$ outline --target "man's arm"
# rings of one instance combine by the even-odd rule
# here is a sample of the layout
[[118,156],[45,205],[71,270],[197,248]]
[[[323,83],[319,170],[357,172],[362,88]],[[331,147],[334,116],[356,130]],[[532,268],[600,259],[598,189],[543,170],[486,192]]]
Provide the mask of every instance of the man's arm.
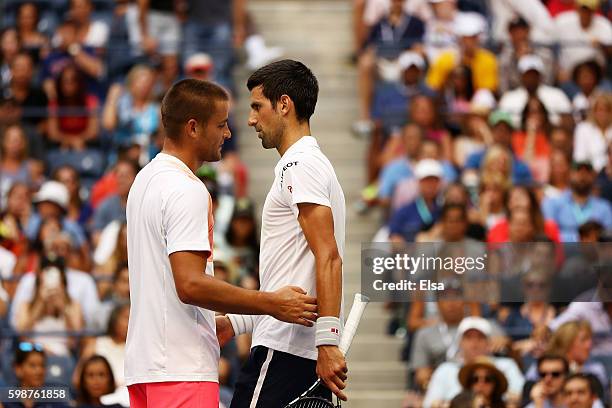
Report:
[[205,251],[178,251],[170,254],[169,258],[179,299],[184,303],[189,304],[216,311],[223,312],[246,314],[266,314],[286,322],[300,324],[311,328],[316,317],[316,299],[306,295],[302,289],[297,287],[286,287],[274,292],[263,292],[244,289],[234,286],[203,273],[209,252]]
[[[315,257],[316,273],[316,281],[319,317],[339,317],[342,294],[342,260],[339,254],[334,234],[333,214],[331,208],[323,205],[307,203],[298,203],[299,212],[298,220],[310,248]],[[340,390],[345,389],[347,366],[343,355],[337,346],[322,345],[318,347],[317,373],[332,392],[345,401],[347,396]]]

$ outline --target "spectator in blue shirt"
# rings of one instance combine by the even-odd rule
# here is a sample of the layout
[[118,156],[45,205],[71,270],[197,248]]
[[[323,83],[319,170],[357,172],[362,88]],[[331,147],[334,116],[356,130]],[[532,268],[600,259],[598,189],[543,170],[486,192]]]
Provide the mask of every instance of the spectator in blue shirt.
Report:
[[406,122],[407,118],[406,111],[412,97],[418,95],[423,94],[431,97],[435,97],[435,92],[428,87],[424,81],[424,74],[426,71],[426,64],[424,59],[419,53],[411,51],[406,51],[399,56],[398,63],[401,74],[400,80],[396,81],[382,81],[376,85],[372,107],[372,119],[376,121],[380,120],[384,128],[389,130],[395,127],[403,126]]
[[126,209],[128,193],[138,172],[138,167],[134,162],[126,160],[119,160],[115,166],[114,171],[116,175],[117,183],[117,193],[110,196],[104,200],[94,212],[92,230],[93,228],[93,241],[96,247],[103,229],[109,224],[114,221],[126,222]]
[[419,189],[420,193],[414,202],[398,209],[392,216],[389,225],[391,241],[399,243],[409,242],[413,242],[418,232],[429,229],[439,218],[440,208],[437,199],[441,189],[441,180],[443,176],[443,170],[442,165],[438,161],[430,159],[423,159],[415,166],[415,175],[419,182]]
[[[495,111],[489,117],[489,125],[491,126],[492,138],[495,144],[500,144],[512,151],[512,138],[514,127],[511,115],[502,111]],[[528,165],[513,154],[512,171],[512,180],[514,184],[529,184],[533,181]],[[479,169],[488,149],[483,149],[482,151],[476,152],[468,156],[465,165],[466,169],[478,170]]]
[[560,197],[546,199],[542,205],[545,218],[552,219],[558,224],[561,232],[561,241],[566,242],[578,242],[578,230],[580,226],[588,221],[597,221],[607,230],[612,229],[612,208],[609,202],[593,195],[593,190],[596,174],[590,162],[579,162],[573,164],[570,176],[570,190],[565,192]]

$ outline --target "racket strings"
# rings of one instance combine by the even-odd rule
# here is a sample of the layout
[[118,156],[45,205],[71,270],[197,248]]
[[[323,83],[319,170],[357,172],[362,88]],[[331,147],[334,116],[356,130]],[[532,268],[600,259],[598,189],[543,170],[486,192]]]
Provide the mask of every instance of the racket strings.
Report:
[[338,408],[331,401],[318,397],[306,397],[297,401],[293,404],[286,408]]

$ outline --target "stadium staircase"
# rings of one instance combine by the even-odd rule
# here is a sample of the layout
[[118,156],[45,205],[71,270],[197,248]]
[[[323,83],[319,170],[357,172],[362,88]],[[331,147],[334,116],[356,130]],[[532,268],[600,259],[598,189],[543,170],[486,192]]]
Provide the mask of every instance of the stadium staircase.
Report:
[[[370,241],[378,225],[378,216],[374,215],[358,216],[352,208],[364,183],[366,142],[353,138],[350,132],[350,125],[357,115],[356,68],[347,62],[352,46],[352,9],[350,0],[251,0],[249,6],[259,30],[270,45],[284,47],[286,57],[301,60],[313,70],[320,83],[319,101],[311,125],[314,135],[334,166],[347,200],[347,235],[344,265],[346,311],[350,310],[354,294],[360,290],[360,243]],[[401,406],[407,368],[399,359],[402,340],[384,335],[388,317],[380,303],[373,303],[368,306],[348,358],[349,372],[348,392],[349,400],[343,407],[352,408],[395,408]],[[246,125],[248,113],[248,92],[244,85],[249,73],[243,68],[238,68],[235,75],[239,96],[235,117],[239,123],[239,140],[241,156],[248,166],[250,175],[250,195],[256,202],[260,211],[273,178],[273,169],[279,157],[275,150],[263,150],[255,132]]]

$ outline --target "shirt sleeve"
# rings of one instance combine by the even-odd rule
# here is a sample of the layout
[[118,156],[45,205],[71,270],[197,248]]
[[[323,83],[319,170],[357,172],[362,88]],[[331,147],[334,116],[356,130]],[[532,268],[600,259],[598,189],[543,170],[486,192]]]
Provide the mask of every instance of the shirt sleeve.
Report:
[[173,191],[168,196],[162,209],[162,224],[168,255],[180,251],[211,251],[211,243],[209,237],[209,232],[212,228],[208,225],[212,220],[209,213],[210,209],[209,197],[205,189],[192,185],[188,185]]
[[429,69],[426,79],[426,84],[432,89],[437,91],[441,89],[446,80],[448,75],[454,67],[455,59],[453,52],[448,52],[442,53]]
[[421,329],[416,332],[413,346],[412,347],[410,359],[410,366],[412,369],[416,369],[430,366],[430,362],[428,361],[428,357],[426,347],[427,340],[425,337],[426,333]]
[[296,217],[299,213],[297,205],[300,203],[311,203],[331,207],[329,175],[322,171],[321,167],[310,161],[298,157],[284,165],[282,169],[281,183],[282,195]]

